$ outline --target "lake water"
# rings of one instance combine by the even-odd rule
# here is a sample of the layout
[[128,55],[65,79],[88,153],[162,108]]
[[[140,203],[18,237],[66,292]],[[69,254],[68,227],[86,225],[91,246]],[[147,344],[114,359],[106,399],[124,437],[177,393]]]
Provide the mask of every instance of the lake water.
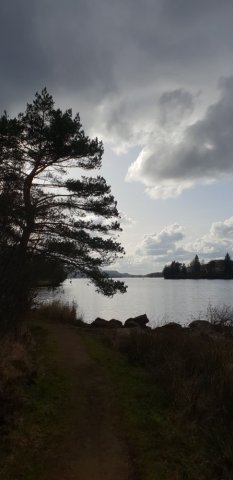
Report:
[[108,298],[96,293],[92,285],[88,286],[87,279],[78,279],[66,280],[61,287],[53,290],[44,288],[39,290],[38,299],[39,302],[45,302],[59,299],[62,301],[71,303],[74,301],[77,305],[77,311],[82,314],[84,320],[89,323],[99,316],[108,320],[115,318],[123,321],[130,317],[146,313],[150,320],[150,324],[153,326],[169,321],[175,321],[184,324],[199,316],[203,317],[209,305],[216,306],[220,306],[229,305],[233,307],[233,280],[165,280],[161,278],[130,278],[124,280],[128,286],[128,290],[126,294],[117,294],[112,298]]

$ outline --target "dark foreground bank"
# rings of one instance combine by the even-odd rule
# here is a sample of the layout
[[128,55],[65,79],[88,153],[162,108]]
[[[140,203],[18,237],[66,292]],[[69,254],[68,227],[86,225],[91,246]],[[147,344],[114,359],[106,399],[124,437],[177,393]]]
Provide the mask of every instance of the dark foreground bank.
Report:
[[[194,324],[191,328],[185,328],[172,324],[152,330],[145,326],[109,327],[89,327],[81,321],[75,321],[75,314],[70,308],[56,305],[46,311],[32,313],[28,334],[18,342],[25,345],[21,360],[9,359],[7,372],[0,363],[1,383],[5,374],[5,392],[11,392],[12,398],[20,399],[12,408],[13,415],[6,411],[1,422],[0,461],[0,478],[6,480],[52,480],[62,474],[64,480],[88,478],[162,480],[198,479],[209,480],[229,480],[233,478],[233,441],[232,436],[233,414],[233,342],[230,312],[226,310],[219,315],[213,312],[211,322]],[[11,367],[25,372],[18,380],[17,392],[9,389]]]

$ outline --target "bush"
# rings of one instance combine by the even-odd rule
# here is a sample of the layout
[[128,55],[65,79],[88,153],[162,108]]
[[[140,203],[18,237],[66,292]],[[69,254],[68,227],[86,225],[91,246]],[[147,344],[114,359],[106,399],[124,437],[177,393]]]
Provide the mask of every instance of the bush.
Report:
[[233,327],[233,307],[225,305],[221,307],[214,307],[216,306],[209,305],[207,310],[206,319],[208,321],[212,324],[216,326],[225,327]]

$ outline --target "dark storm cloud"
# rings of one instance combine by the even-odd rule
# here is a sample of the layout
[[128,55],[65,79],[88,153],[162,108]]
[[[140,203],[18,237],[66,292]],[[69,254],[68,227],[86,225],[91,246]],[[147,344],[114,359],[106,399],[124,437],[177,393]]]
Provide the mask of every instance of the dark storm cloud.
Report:
[[0,103],[2,108],[6,108],[10,103],[19,101],[21,94],[25,94],[28,89],[34,84],[36,78],[39,84],[41,79],[45,74],[48,68],[46,60],[39,46],[39,42],[36,33],[36,9],[34,3],[23,0],[19,2],[8,0],[2,0],[0,10],[0,60],[1,64],[0,85]]
[[159,107],[159,120],[162,125],[168,123],[172,122],[173,126],[177,122],[179,123],[184,115],[193,111],[194,107],[194,102],[193,95],[189,92],[183,89],[177,89],[173,91],[164,92],[159,99],[158,105]]
[[[185,61],[189,64],[206,60],[206,53],[210,57],[216,54],[216,46],[221,50],[225,41],[233,38],[227,27],[231,22],[233,10],[232,2],[228,1],[217,2],[212,0],[205,1],[171,0],[121,0],[117,2],[106,0],[39,0],[2,0],[1,7],[0,41],[1,49],[1,103],[17,101],[19,96],[27,97],[29,91],[33,91],[46,83],[52,90],[71,91],[79,96],[88,92],[94,105],[99,103],[107,93],[115,92],[120,94],[122,89],[130,87],[131,91],[138,86],[150,85],[156,77],[171,72],[174,67],[183,69]],[[180,76],[180,72],[175,72],[171,74]]]
[[115,87],[112,75],[112,66],[114,62],[113,54],[106,37],[111,33],[105,31],[106,18],[100,23],[101,8],[93,8],[90,2],[78,1],[40,0],[40,2],[33,0],[3,0],[1,5],[0,28],[0,57],[1,61],[0,100],[1,104],[20,102],[22,97],[27,99],[34,91],[46,85],[53,91],[61,88],[67,92],[72,91],[79,95],[89,90],[93,90],[92,94],[98,102],[99,94]]
[[[2,0],[0,10],[0,58],[1,64],[0,87],[0,109],[16,110],[29,100],[35,92],[46,85],[59,103],[79,111],[88,131],[98,135],[119,148],[128,148],[134,145],[145,145],[136,173],[132,165],[131,177],[145,182],[152,190],[158,179],[169,179],[169,193],[177,194],[177,187],[172,184],[173,179],[181,179],[188,187],[194,179],[210,177],[212,171],[216,177],[220,168],[228,172],[232,150],[230,137],[231,119],[232,87],[227,85],[221,101],[210,109],[203,120],[186,130],[183,143],[175,140],[176,152],[171,153],[172,144],[160,142],[160,151],[158,156],[158,135],[166,137],[166,132],[158,132],[160,126],[171,129],[183,122],[187,115],[191,115],[194,108],[197,93],[201,90],[207,95],[213,90],[219,76],[233,74],[232,57],[233,31],[232,27],[233,9],[233,0],[175,0],[19,0]],[[159,193],[166,197],[168,190]]]

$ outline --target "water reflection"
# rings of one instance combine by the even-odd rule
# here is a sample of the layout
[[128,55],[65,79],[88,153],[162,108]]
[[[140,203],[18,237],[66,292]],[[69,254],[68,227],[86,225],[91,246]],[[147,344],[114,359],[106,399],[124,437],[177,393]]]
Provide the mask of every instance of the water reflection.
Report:
[[123,321],[129,317],[145,313],[147,314],[151,325],[155,326],[166,321],[176,321],[182,324],[186,324],[190,320],[199,316],[203,316],[207,309],[209,304],[216,306],[229,305],[233,306],[233,281],[227,280],[164,280],[160,278],[130,278],[125,280],[128,286],[128,290],[126,294],[117,294],[112,298],[108,298],[96,293],[94,287],[88,284],[87,280],[81,279],[66,280],[61,287],[54,289],[40,289],[37,298],[39,302],[60,299],[61,301],[73,303],[73,301],[77,304],[79,313],[83,315],[85,321],[90,322],[99,316],[108,320],[115,318]]

